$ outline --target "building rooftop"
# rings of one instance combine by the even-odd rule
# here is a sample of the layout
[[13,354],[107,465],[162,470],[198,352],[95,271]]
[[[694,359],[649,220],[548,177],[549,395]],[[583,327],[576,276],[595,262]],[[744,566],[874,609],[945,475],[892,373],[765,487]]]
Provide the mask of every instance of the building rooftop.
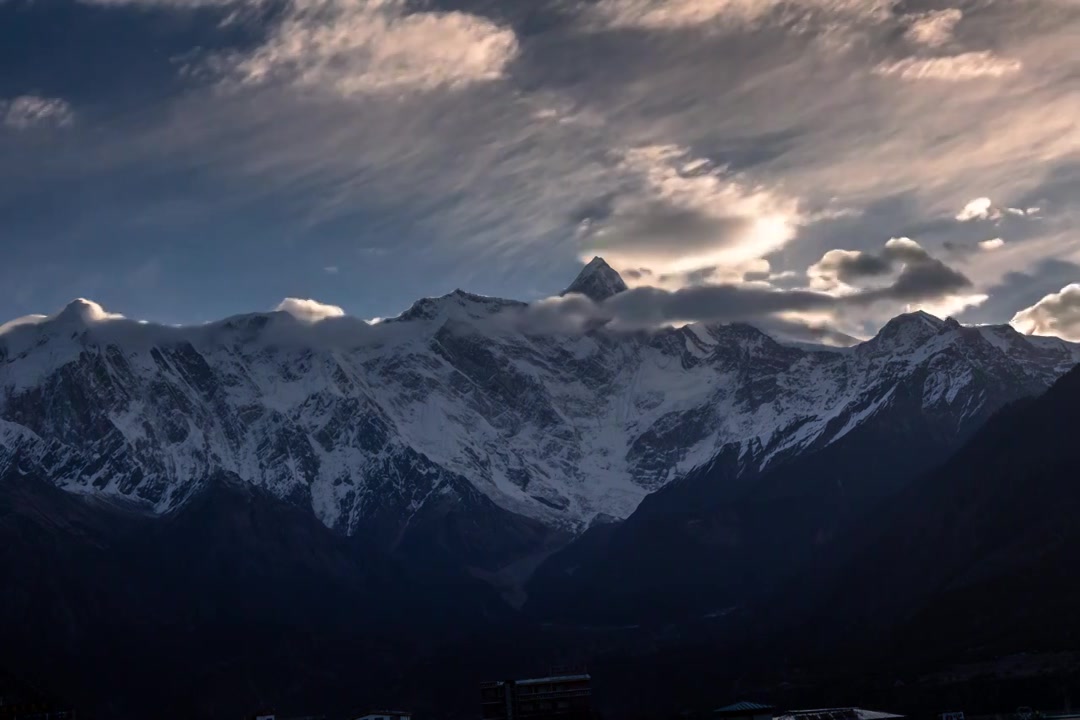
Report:
[[774,706],[770,705],[747,701],[741,701],[717,709],[713,712],[724,714],[746,712],[750,712],[769,711],[774,710]]
[[534,678],[517,680],[515,684],[522,685],[549,683],[563,681],[577,681],[590,680],[591,676],[587,674],[578,674],[576,675],[561,675],[538,678]]
[[903,717],[902,715],[853,707],[845,708],[829,708],[789,711],[781,715],[776,716],[775,720],[895,720]]

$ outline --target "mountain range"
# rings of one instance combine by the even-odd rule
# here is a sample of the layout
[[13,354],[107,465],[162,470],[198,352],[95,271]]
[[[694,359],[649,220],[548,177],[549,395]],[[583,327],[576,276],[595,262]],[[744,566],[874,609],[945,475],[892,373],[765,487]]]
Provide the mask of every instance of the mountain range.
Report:
[[[1008,326],[967,327],[920,312],[897,316],[868,341],[841,348],[790,341],[748,324],[694,324],[645,332],[538,330],[521,321],[526,303],[459,292],[418,301],[398,317],[371,323],[347,317],[312,318],[283,311],[238,316],[200,326],[168,327],[131,321],[80,299],[57,314],[0,326],[0,534],[4,538],[3,573],[20,587],[0,603],[0,638],[32,669],[110,716],[137,716],[156,697],[201,717],[220,713],[216,698],[285,702],[381,689],[390,701],[419,694],[403,677],[432,679],[442,653],[475,660],[458,674],[592,654],[629,644],[642,650],[641,629],[739,621],[758,628],[766,612],[834,627],[831,593],[872,575],[872,557],[893,557],[912,591],[850,609],[843,621],[892,628],[946,611],[929,599],[957,596],[956,572],[991,578],[1016,569],[1026,550],[1021,542],[977,568],[959,549],[947,571],[931,544],[909,551],[910,538],[943,537],[985,474],[1009,467],[1005,452],[1024,467],[1042,467],[1000,427],[1019,423],[1029,449],[1039,440],[1021,411],[1045,418],[1063,410],[1040,394],[1072,392],[1080,346],[1054,338],[1023,336]],[[565,290],[599,302],[627,288],[619,274],[596,257]],[[119,688],[71,659],[92,646],[99,667],[123,667],[147,691],[118,702]],[[1027,500],[1004,480],[994,487],[993,518]],[[1052,560],[1068,516],[1060,516],[1055,531],[1031,536]],[[821,589],[790,602],[788,590],[811,576]],[[1047,482],[1037,497],[1047,508],[1068,487]],[[929,587],[915,558],[945,572]],[[1017,527],[1029,528],[1036,518],[1020,513]]]
[[[241,316],[199,327],[167,328],[111,317],[91,301],[76,300],[53,318],[12,328],[0,337],[0,470],[18,460],[66,490],[131,502],[154,514],[167,513],[186,503],[212,473],[229,472],[311,512],[327,526],[348,535],[367,525],[397,537],[431,503],[471,503],[477,493],[508,512],[575,533],[604,518],[625,519],[646,495],[734,448],[744,471],[760,471],[837,442],[898,402],[897,388],[905,383],[919,409],[934,418],[943,437],[960,435],[1009,400],[1043,390],[1080,356],[1079,347],[1051,338],[1026,337],[1005,326],[967,328],[920,313],[897,317],[870,341],[849,349],[784,345],[751,325],[694,325],[648,333],[529,334],[501,321],[521,303],[458,292],[419,301],[398,317],[373,325],[341,317],[310,324],[283,311]],[[599,299],[626,288],[618,274],[597,257],[567,289]]]

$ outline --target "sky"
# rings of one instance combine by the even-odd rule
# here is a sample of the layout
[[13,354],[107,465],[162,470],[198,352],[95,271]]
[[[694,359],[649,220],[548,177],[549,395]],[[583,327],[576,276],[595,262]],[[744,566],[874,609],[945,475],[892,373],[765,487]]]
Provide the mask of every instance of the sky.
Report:
[[605,311],[632,325],[750,318],[864,338],[899,312],[921,309],[968,323],[1013,323],[1020,331],[1080,338],[1080,0],[0,0],[0,321],[34,313],[53,314],[75,297],[89,297],[110,311],[162,323],[194,323],[311,300],[362,318],[393,316],[418,299],[456,289],[535,302],[558,294],[589,258],[600,254],[627,279],[631,294]]

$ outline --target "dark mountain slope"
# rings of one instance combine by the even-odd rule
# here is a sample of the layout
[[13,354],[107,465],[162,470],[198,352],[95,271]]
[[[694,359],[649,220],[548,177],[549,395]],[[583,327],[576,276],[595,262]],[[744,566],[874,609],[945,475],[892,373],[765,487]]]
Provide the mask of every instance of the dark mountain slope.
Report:
[[1076,648],[1080,643],[1080,575],[1076,564],[1080,546],[1080,367],[1068,373],[1040,398],[1018,402],[996,416],[943,466],[899,496],[861,536],[868,540],[821,612],[829,627],[892,629],[866,652],[882,651],[913,660],[932,655],[960,658],[985,657],[1007,652]]
[[267,706],[296,711],[334,709],[334,703],[381,704],[406,699],[409,669],[471,636],[481,624],[507,622],[506,610],[495,594],[480,582],[441,583],[436,593],[420,578],[408,575],[372,542],[335,535],[312,516],[234,479],[217,477],[177,514],[155,519],[85,501],[32,478],[10,475],[0,483],[0,572],[8,581],[0,599],[0,617],[21,621],[0,623],[0,640],[6,663],[17,663],[23,676],[52,692],[72,699],[88,717],[222,717]]
[[[882,383],[879,407],[836,441],[767,467],[763,472],[748,471],[744,449],[727,447],[712,462],[646,498],[632,516],[601,538],[587,534],[543,565],[529,587],[529,610],[542,618],[590,624],[618,624],[685,621],[752,605],[797,579],[833,572],[847,561],[853,548],[846,535],[918,476],[944,461],[999,408],[1039,389],[1010,377],[985,373],[976,389],[979,410],[966,414],[926,406],[925,397],[933,377],[927,370]],[[854,421],[856,409],[834,420],[838,426]]]

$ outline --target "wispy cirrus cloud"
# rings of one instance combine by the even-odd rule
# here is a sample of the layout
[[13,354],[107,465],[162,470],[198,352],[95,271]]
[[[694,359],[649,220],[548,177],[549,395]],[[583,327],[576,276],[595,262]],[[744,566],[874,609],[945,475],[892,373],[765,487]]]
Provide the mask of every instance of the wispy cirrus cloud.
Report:
[[139,6],[149,8],[161,8],[190,9],[230,5],[249,4],[253,5],[266,4],[266,0],[77,0],[86,5],[112,6],[116,7],[131,6]]
[[693,284],[693,275],[707,268],[709,277],[723,271],[715,280],[740,277],[747,271],[768,271],[769,264],[762,259],[793,239],[800,216],[797,201],[761,186],[756,186],[675,146],[647,146],[629,149],[622,154],[621,169],[640,179],[639,185],[616,196],[597,213],[584,218],[579,225],[583,259],[600,253],[617,267],[648,271],[647,282],[666,276],[674,285]]
[[1020,72],[1022,65],[1020,60],[1000,57],[989,51],[974,51],[956,55],[935,57],[912,57],[889,63],[883,63],[875,68],[876,73],[886,76],[896,76],[902,79],[911,81],[922,80],[957,82],[967,81],[982,78],[999,78]]
[[0,97],[0,124],[12,129],[21,130],[37,127],[65,127],[71,125],[75,117],[73,109],[68,102],[61,98],[23,95],[6,100]]
[[424,91],[442,87],[452,88],[494,80],[502,76],[519,49],[515,31],[480,16],[458,11],[414,10],[403,0],[292,0],[266,40],[254,49],[218,59],[230,78],[244,84],[260,84],[278,81],[309,89],[329,91],[345,97],[378,92]]
[[753,27],[765,23],[777,23],[800,32],[809,31],[824,24],[836,25],[837,21],[858,22],[878,22],[890,17],[892,0],[601,0],[592,10],[594,16],[616,27],[634,27],[650,29],[677,29],[717,24],[737,28]]
[[[356,306],[388,300],[369,288],[395,270],[416,283],[391,292],[428,294],[461,285],[483,292],[541,297],[564,284],[578,258],[596,253],[665,291],[712,285],[799,290],[809,268],[839,249],[882,260],[886,237],[910,235],[931,258],[942,248],[970,284],[945,296],[912,301],[890,293],[863,305],[822,303],[815,312],[822,323],[858,315],[864,333],[910,303],[984,296],[1008,270],[1020,271],[1063,251],[1065,233],[1076,179],[1063,171],[1080,151],[1073,33],[1080,25],[1080,6],[1057,0],[897,3],[892,0],[610,0],[520,3],[366,0],[91,0],[134,15],[133,5],[165,11],[221,5],[244,41],[209,53],[215,73],[190,76],[157,125],[123,126],[89,174],[109,166],[193,169],[225,191],[184,206],[203,209],[216,201],[290,218],[283,243],[335,242],[318,252],[355,276]],[[855,291],[881,289],[897,279],[903,264],[893,261],[881,275],[860,278]],[[326,283],[329,271],[307,259],[315,283]],[[381,253],[354,263],[359,248],[374,245]],[[316,296],[322,287],[296,290],[291,278],[275,286]],[[989,253],[980,245],[999,236],[1008,243]],[[1021,303],[1005,304],[994,315],[1007,320]],[[263,272],[286,273],[302,263],[284,263]],[[397,308],[377,305],[370,314],[386,314]]]

